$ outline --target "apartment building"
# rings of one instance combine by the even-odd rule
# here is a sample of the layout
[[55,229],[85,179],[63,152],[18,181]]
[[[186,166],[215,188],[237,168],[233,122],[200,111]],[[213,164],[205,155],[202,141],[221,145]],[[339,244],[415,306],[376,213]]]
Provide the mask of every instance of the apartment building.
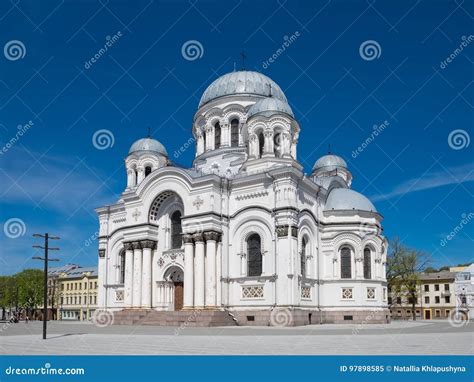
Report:
[[[420,273],[419,278],[420,282],[417,288],[417,295],[415,303],[415,314],[417,319],[424,319],[428,320],[435,319],[447,319],[456,308],[455,283],[456,272],[443,271],[432,273]],[[395,285],[389,286],[389,297],[388,302],[392,319],[408,319],[412,318],[413,312],[413,307],[411,297],[403,290]]]

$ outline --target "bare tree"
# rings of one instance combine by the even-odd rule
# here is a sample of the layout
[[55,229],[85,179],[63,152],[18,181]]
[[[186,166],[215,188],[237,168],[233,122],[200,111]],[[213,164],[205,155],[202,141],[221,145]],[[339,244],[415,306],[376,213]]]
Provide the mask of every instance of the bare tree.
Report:
[[415,310],[417,301],[418,294],[421,282],[418,275],[429,265],[430,257],[427,253],[407,247],[401,243],[400,239],[396,237],[392,241],[390,245],[391,249],[387,258],[387,280],[392,292],[392,296],[406,296],[411,304],[412,308],[412,318],[416,321],[416,314]]

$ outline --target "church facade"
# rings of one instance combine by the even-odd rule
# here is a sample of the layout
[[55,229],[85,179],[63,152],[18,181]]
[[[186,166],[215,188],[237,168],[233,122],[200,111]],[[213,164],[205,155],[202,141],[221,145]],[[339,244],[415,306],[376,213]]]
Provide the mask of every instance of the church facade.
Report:
[[306,175],[297,159],[297,150],[300,128],[281,88],[264,74],[250,71],[236,71],[219,77],[204,92],[193,120],[192,131],[197,152],[191,167],[186,169],[172,163],[164,146],[150,136],[133,143],[126,158],[127,186],[117,203],[96,209],[100,224],[98,269],[99,285],[99,308],[115,312],[150,311],[219,311],[228,313],[238,325],[293,325],[348,322],[387,322],[389,318],[385,271],[388,244],[382,233],[381,216],[366,197],[351,189],[352,176],[345,161],[339,156],[329,154],[317,159],[310,175]]

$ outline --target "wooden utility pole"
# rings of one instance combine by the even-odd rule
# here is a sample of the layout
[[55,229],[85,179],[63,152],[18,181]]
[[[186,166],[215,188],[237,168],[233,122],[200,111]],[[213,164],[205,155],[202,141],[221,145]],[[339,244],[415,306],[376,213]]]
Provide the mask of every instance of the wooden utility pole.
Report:
[[44,250],[44,257],[34,256],[33,259],[42,260],[44,263],[44,283],[43,306],[43,338],[45,341],[47,334],[47,326],[48,304],[48,265],[49,261],[59,261],[59,259],[49,259],[48,255],[49,251],[58,250],[60,249],[56,247],[49,247],[49,240],[58,240],[61,238],[51,236],[47,233],[43,234],[33,234],[34,237],[44,238],[44,246],[37,245],[33,245],[33,248],[39,248]]

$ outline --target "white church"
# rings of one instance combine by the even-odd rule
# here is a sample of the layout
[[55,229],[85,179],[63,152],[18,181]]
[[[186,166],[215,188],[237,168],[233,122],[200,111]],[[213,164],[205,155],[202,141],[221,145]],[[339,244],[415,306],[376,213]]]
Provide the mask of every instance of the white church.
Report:
[[99,307],[114,313],[116,323],[138,323],[178,325],[187,322],[202,326],[225,325],[299,325],[329,323],[388,323],[386,275],[387,241],[382,234],[381,215],[366,197],[351,189],[352,175],[343,158],[329,153],[316,161],[309,176],[296,158],[300,127],[281,88],[271,79],[261,73],[242,70],[223,75],[210,84],[203,94],[193,120],[192,132],[195,140],[195,158],[190,169],[173,163],[162,143],[148,136],[133,143],[126,158],[127,186],[116,203],[96,209],[100,223],[98,269],[99,285]]

